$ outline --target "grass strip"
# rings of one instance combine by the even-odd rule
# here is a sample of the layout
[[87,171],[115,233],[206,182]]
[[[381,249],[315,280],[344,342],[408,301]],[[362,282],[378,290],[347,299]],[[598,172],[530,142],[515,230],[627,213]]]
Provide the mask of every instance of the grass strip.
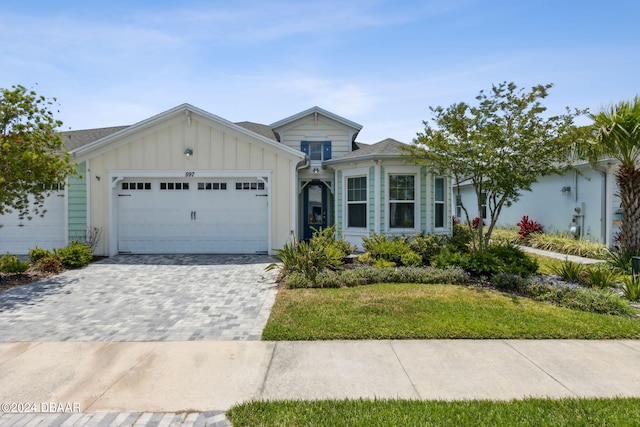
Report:
[[353,288],[280,290],[262,337],[265,340],[410,339],[640,339],[640,318],[597,314],[568,309],[488,289],[449,285],[377,284]]
[[568,398],[555,400],[534,398],[523,400],[501,401],[474,400],[464,401],[366,400],[284,401],[252,401],[235,406],[226,413],[234,427],[249,426],[253,427],[300,426],[328,427],[347,426],[503,426],[635,426],[640,418],[640,398],[614,398],[610,399],[596,398],[584,399]]

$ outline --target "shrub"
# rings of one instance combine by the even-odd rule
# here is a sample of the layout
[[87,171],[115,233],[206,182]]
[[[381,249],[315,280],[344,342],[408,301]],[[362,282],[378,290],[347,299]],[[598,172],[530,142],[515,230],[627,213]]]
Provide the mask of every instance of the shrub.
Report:
[[498,289],[507,291],[512,292],[523,292],[526,288],[528,284],[527,279],[516,274],[501,272],[496,274],[491,278],[491,282],[494,287]]
[[447,243],[457,250],[463,252],[469,252],[469,246],[472,240],[472,236],[471,231],[467,225],[457,224],[453,226],[452,234]]
[[604,258],[609,266],[616,271],[622,274],[628,275],[632,274],[632,257],[640,255],[633,251],[621,251],[607,250]]
[[[423,263],[428,265],[433,257],[441,250],[445,242],[445,237],[436,235],[426,235],[422,233],[417,233],[412,236],[412,239],[409,244],[409,248],[418,255],[420,256]],[[405,262],[402,263],[409,266]]]
[[537,222],[532,220],[525,214],[520,221],[520,222],[516,224],[520,229],[518,233],[520,239],[524,239],[528,237],[533,233],[542,233],[542,226]]
[[62,268],[62,263],[59,257],[55,255],[51,255],[39,259],[35,265],[38,270],[43,272],[56,274],[60,272]]
[[617,273],[606,266],[600,263],[589,266],[587,270],[587,275],[585,280],[587,285],[600,288],[608,288],[613,286],[619,280],[619,276]]
[[6,273],[24,273],[29,267],[29,262],[25,261],[24,262],[20,261],[18,257],[8,253],[0,258],[0,271]]
[[564,280],[571,282],[579,282],[581,278],[581,275],[584,269],[584,265],[579,263],[573,262],[568,260],[564,260],[560,265],[553,264],[548,267],[552,270],[552,272]]
[[588,289],[577,287],[560,287],[552,284],[542,283],[529,283],[525,289],[525,294],[536,300],[550,302],[556,305],[572,309],[602,314],[621,315],[631,315],[635,314],[635,310],[631,307],[627,301],[622,298],[615,292],[609,289],[605,290]]
[[448,247],[442,250],[433,260],[433,265],[440,267],[451,266],[455,266],[460,267],[474,276],[486,276],[490,277],[501,272],[505,273],[516,274],[523,277],[529,276],[537,271],[538,265],[536,260],[527,256],[526,254],[515,246],[505,244],[503,245],[492,245],[486,250],[467,253],[463,253],[457,252]]
[[[273,258],[278,262],[282,264],[280,268],[281,278],[283,280],[293,273],[298,273],[303,274],[306,279],[313,284],[315,284],[316,276],[329,265],[329,261],[324,250],[310,243],[304,242],[298,242],[294,240],[285,244],[282,249],[276,249]],[[267,271],[278,268],[278,264],[273,263],[265,267]]]
[[29,251],[28,256],[31,263],[35,264],[39,261],[44,258],[51,257],[52,255],[51,251],[37,247],[34,247]]
[[392,236],[388,237],[382,234],[372,233],[370,237],[364,236],[362,237],[364,249],[369,252],[374,259],[382,259],[393,262],[397,264],[401,263],[401,258],[403,254],[412,250],[409,247],[407,236]]
[[372,265],[375,261],[369,252],[365,252],[363,253],[358,255],[357,258],[360,263],[368,265]]
[[382,268],[386,268],[395,267],[396,263],[391,261],[385,260],[387,259],[380,259],[374,260],[372,266],[379,269]]
[[491,242],[497,244],[506,244],[504,243],[513,244],[522,244],[519,237],[518,232],[516,229],[495,228],[492,232],[491,237]]
[[329,265],[334,268],[338,268],[344,263],[344,258],[353,252],[356,248],[355,246],[351,245],[346,241],[337,237],[336,226],[332,224],[332,226],[321,229],[314,230],[310,244],[317,248],[321,248],[325,250]]
[[64,266],[70,268],[80,268],[89,264],[93,257],[93,251],[86,243],[73,242],[67,246],[56,250],[54,255],[57,255]]
[[422,263],[422,257],[416,253],[412,251],[404,253],[401,257],[401,263],[405,266],[412,267],[416,267],[421,265]]
[[307,288],[312,287],[312,283],[303,273],[294,271],[287,274],[283,281],[286,287],[292,289],[303,288]]
[[600,259],[604,258],[606,253],[606,246],[601,243],[592,241],[587,239],[576,239],[572,236],[562,233],[554,234],[536,233],[530,235],[526,242],[527,245],[534,248],[556,252],[571,255]]
[[631,301],[640,301],[640,275],[636,274],[637,275],[630,275],[622,277],[622,291],[624,296]]

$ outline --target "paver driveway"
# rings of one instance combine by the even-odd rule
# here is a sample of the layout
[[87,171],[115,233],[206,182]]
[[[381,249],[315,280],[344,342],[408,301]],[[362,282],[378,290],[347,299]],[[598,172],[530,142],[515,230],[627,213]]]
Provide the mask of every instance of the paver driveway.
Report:
[[259,340],[274,301],[276,292],[273,273],[263,270],[273,259],[266,255],[118,255],[90,265],[82,269],[69,271],[50,279],[0,293],[0,341],[180,341],[203,340]]

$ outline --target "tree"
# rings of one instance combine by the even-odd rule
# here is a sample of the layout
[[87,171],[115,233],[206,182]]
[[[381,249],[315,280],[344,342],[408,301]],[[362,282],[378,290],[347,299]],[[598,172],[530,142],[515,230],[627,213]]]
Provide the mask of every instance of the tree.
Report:
[[604,158],[616,158],[620,163],[615,175],[619,190],[623,215],[619,238],[620,250],[640,253],[640,170],[639,166],[640,156],[640,96],[637,95],[632,101],[623,101],[596,114],[591,114],[593,137],[589,143],[585,144],[586,151],[592,164],[596,164],[600,160]]
[[30,219],[35,215],[43,216],[46,212],[44,208],[44,200],[52,191],[64,187],[67,176],[76,172],[69,155],[63,148],[63,141],[56,129],[63,123],[55,119],[51,109],[56,101],[37,94],[20,85],[16,85],[9,89],[0,89],[0,215],[16,211],[21,219],[25,218]]
[[[574,118],[586,111],[566,109],[566,114],[544,118],[545,108],[540,101],[546,97],[552,84],[533,86],[529,92],[519,88],[513,83],[504,82],[493,86],[490,91],[481,91],[477,97],[478,105],[469,105],[463,102],[454,104],[448,107],[431,107],[433,126],[428,121],[424,121],[425,130],[406,148],[409,159],[415,162],[430,165],[441,173],[450,175],[457,184],[457,195],[460,196],[460,185],[470,184],[475,190],[477,215],[480,219],[479,226],[473,227],[468,208],[461,202],[461,206],[473,236],[473,250],[486,249],[503,207],[517,201],[523,191],[529,191],[540,176],[562,173],[571,167],[570,160],[576,128],[573,124]],[[490,215],[490,222],[485,234],[481,213],[486,205]]]

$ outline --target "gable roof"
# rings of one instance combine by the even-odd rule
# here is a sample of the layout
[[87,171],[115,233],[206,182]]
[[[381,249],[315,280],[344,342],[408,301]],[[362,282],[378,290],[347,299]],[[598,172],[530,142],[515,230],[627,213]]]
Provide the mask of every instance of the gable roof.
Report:
[[[83,145],[70,151],[73,157],[87,155],[103,148],[115,141],[162,122],[163,121],[181,115],[189,117],[192,112],[214,122],[243,134],[259,140],[279,151],[286,152],[289,156],[300,159],[304,159],[305,155],[300,151],[279,143],[277,140],[256,132],[238,124],[229,121],[206,111],[185,103],[152,117],[130,126],[124,127],[107,134],[103,137]],[[251,123],[252,127],[256,128],[265,126]]]
[[405,152],[402,147],[407,145],[390,137],[377,143],[371,145],[359,144],[359,149],[348,153],[325,162],[327,164],[334,164],[357,161],[390,158],[398,158],[405,154]]
[[285,125],[312,114],[317,113],[336,121],[355,130],[353,138],[354,141],[359,132],[363,126],[359,124],[337,115],[321,108],[317,106],[311,108],[286,118],[271,124],[270,127],[274,130]]
[[275,141],[279,141],[279,140],[271,127],[267,125],[245,121],[241,122],[236,122],[236,124],[242,127],[255,133],[259,134]]
[[72,151],[90,143],[127,128],[130,126],[117,126],[115,127],[110,127],[81,130],[74,130],[61,132],[61,136],[64,142],[65,149],[68,151]]

